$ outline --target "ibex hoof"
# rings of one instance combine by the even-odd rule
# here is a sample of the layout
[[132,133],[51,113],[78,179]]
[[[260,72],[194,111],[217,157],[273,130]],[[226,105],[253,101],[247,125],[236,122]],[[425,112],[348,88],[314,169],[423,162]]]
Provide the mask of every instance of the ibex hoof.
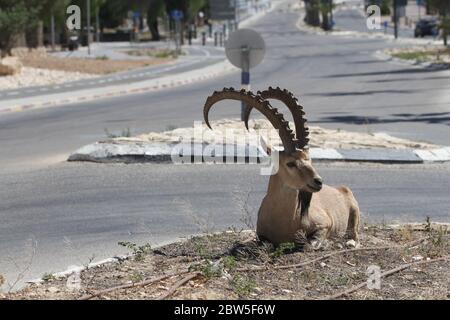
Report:
[[311,244],[310,242],[312,248],[315,250],[317,250],[321,249],[322,245],[322,241],[320,240],[313,240],[312,242],[311,240]]
[[352,239],[352,240],[347,241],[346,243],[346,247],[349,248],[358,248],[360,246],[359,242],[356,241]]

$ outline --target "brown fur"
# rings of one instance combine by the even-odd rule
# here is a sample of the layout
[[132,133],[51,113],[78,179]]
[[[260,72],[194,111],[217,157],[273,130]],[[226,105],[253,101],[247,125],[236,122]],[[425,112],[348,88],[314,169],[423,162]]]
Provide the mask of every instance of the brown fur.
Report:
[[[358,204],[349,188],[345,187],[332,187],[315,183],[322,180],[313,167],[307,151],[298,151],[291,155],[286,155],[281,151],[279,159],[279,171],[270,177],[267,194],[263,200],[258,214],[257,229],[258,236],[275,244],[287,242],[295,242],[297,233],[302,230],[313,242],[320,244],[324,239],[345,234],[350,238],[358,242],[358,233],[360,214]],[[301,207],[309,203],[309,209]],[[303,199],[312,195],[310,201]],[[286,164],[291,163],[291,168]],[[292,162],[296,163],[292,168]]]

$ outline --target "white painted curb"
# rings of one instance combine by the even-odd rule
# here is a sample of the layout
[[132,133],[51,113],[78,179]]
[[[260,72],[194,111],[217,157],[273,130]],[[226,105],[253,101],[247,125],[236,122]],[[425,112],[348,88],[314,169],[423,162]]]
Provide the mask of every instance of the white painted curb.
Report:
[[[103,163],[117,162],[134,163],[150,162],[165,163],[200,163],[204,162],[211,163],[245,163],[244,159],[251,163],[263,162],[270,158],[259,145],[232,146],[220,145],[204,145],[164,143],[146,143],[140,142],[132,143],[102,142],[88,145],[81,148],[69,156],[68,161],[85,161]],[[313,160],[330,161],[380,162],[389,163],[416,163],[445,162],[450,161],[450,147],[437,148],[439,149],[425,150],[406,149],[401,150],[391,149],[345,149],[319,148],[310,148],[310,155]],[[172,162],[175,158],[178,162]]]

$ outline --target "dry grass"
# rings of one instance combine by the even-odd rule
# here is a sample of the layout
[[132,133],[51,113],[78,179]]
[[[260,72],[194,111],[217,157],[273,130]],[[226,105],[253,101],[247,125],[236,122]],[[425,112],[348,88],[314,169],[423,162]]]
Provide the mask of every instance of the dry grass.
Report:
[[21,58],[22,64],[27,67],[75,72],[94,74],[100,74],[98,75],[106,74],[138,68],[168,63],[174,59],[168,58],[133,60],[121,60],[99,59],[66,58],[61,58],[49,56],[26,56]]
[[10,68],[12,67],[6,66],[0,63],[0,77],[3,76],[9,76],[14,74],[14,69]]
[[[80,291],[69,291],[66,286],[67,278],[50,278],[44,283],[30,286],[19,292],[4,296],[9,299],[107,299],[157,299],[162,298],[185,299],[323,299],[338,294],[339,298],[352,299],[450,299],[450,275],[449,260],[432,261],[449,255],[450,245],[448,240],[449,232],[445,227],[428,228],[426,224],[420,228],[404,226],[397,228],[374,226],[366,226],[361,239],[362,247],[357,249],[343,249],[344,243],[336,240],[324,251],[314,251],[303,245],[286,244],[277,248],[269,244],[257,242],[252,232],[226,232],[191,238],[185,242],[171,244],[139,255],[139,259],[133,258],[88,269],[81,273],[82,287]],[[368,266],[378,266],[382,273],[394,269],[393,273],[381,279],[381,289],[368,289],[365,284],[368,279]],[[355,285],[361,286],[352,293],[339,295]],[[394,271],[400,266],[404,266],[402,270]]]
[[398,49],[391,53],[392,56],[401,59],[410,60],[414,60],[420,62],[430,62],[434,64],[438,64],[448,66],[450,65],[450,48],[440,47],[434,48],[421,47],[417,48],[404,49],[398,50]]

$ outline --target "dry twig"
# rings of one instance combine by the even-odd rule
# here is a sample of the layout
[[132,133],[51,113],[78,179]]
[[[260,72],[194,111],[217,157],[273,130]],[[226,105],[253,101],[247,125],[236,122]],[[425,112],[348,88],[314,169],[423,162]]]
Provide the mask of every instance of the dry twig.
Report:
[[[417,262],[407,263],[399,266],[395,268],[389,270],[385,272],[380,275],[381,278],[386,277],[393,274],[408,268],[415,266],[424,264],[437,262],[442,261],[446,261],[450,259],[450,256],[444,256],[446,257],[435,258],[437,259],[425,260]],[[326,300],[330,300],[338,298],[347,295],[360,289],[366,286],[367,282],[366,281],[361,283],[343,291],[333,295],[323,298]]]
[[189,274],[179,281],[172,286],[166,293],[161,296],[156,299],[158,300],[163,300],[167,298],[175,292],[178,288],[182,286],[189,281],[194,278],[201,274],[200,272],[195,272],[191,274]]
[[[403,245],[395,246],[389,245],[391,246],[373,247],[361,248],[345,249],[332,252],[319,257],[314,259],[295,264],[276,266],[272,269],[286,269],[302,267],[331,257],[337,255],[351,252],[362,251],[385,250],[395,248],[412,247],[420,243],[429,238],[430,237],[427,237],[409,242]],[[269,268],[266,266],[260,266],[262,267],[248,268],[239,268],[235,271],[263,271]]]
[[85,295],[78,299],[79,300],[89,300],[95,297],[101,296],[101,295],[115,291],[123,289],[126,289],[136,287],[142,287],[161,281],[170,277],[171,277],[187,273],[189,271],[183,271],[181,272],[175,273],[171,273],[154,278],[145,280],[140,282],[134,283],[125,284],[97,291],[92,294]]

